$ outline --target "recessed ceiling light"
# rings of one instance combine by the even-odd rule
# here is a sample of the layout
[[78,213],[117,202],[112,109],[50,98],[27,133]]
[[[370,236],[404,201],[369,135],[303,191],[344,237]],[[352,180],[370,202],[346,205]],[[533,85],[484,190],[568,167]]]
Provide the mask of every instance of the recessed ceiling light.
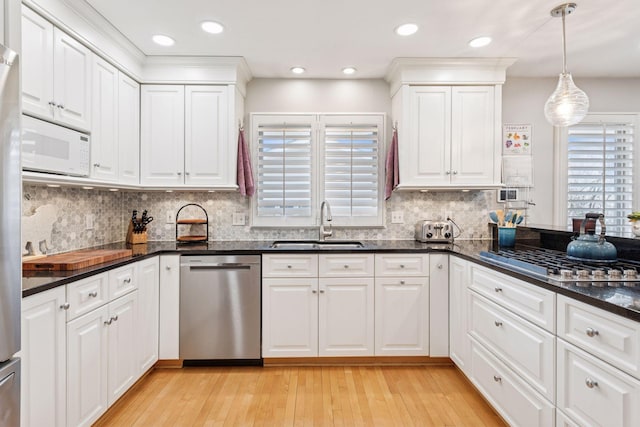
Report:
[[47,187],[54,188],[58,188],[61,186],[58,184],[47,184]]
[[116,188],[109,188],[109,191],[112,192],[117,192],[120,190]]
[[396,34],[403,36],[408,36],[413,34],[417,32],[418,28],[418,24],[408,23],[407,24],[403,24],[399,26],[395,29]]
[[205,21],[200,24],[202,25],[201,26],[202,30],[208,33],[215,34],[219,34],[223,32],[225,27],[221,24],[217,22],[211,21]]
[[157,44],[163,46],[171,46],[175,44],[175,42],[172,38],[165,35],[157,34],[152,37],[152,40]]
[[82,189],[89,190],[91,190],[95,188],[91,186],[90,186],[83,186]]
[[481,36],[473,39],[468,43],[470,47],[482,47],[486,46],[491,43],[492,40],[491,37],[485,36]]
[[295,74],[302,74],[306,71],[305,68],[297,66],[291,68],[290,71]]
[[355,67],[346,67],[342,69],[342,72],[347,75],[351,75],[355,73],[357,71]]

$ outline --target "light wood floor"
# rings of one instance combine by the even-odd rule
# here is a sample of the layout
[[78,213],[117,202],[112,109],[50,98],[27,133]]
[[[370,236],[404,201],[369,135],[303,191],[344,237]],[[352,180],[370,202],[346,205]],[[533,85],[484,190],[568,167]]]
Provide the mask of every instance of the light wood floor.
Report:
[[97,426],[361,426],[505,426],[502,421],[454,366],[410,366],[401,367],[247,367],[156,369],[133,388],[97,422]]

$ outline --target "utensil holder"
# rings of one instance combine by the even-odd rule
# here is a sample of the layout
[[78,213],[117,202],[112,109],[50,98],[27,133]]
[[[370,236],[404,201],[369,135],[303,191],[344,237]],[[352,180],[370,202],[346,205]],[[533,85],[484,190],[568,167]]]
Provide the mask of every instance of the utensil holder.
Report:
[[498,243],[499,247],[504,247],[506,248],[515,246],[516,234],[516,227],[498,227]]

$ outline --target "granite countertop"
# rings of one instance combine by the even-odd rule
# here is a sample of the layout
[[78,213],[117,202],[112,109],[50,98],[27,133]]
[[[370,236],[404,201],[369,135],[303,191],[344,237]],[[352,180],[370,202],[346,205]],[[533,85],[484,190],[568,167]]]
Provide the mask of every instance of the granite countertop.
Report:
[[[640,288],[613,288],[581,287],[565,284],[559,285],[538,277],[499,266],[480,258],[480,251],[491,251],[494,247],[493,240],[461,240],[451,244],[434,244],[422,243],[411,240],[389,240],[385,241],[361,241],[364,247],[356,249],[315,249],[311,252],[352,253],[363,252],[445,252],[455,254],[465,259],[558,293],[640,322]],[[129,248],[133,249],[133,256],[79,270],[54,272],[43,272],[23,271],[23,297],[35,294],[74,281],[149,257],[164,254],[249,254],[310,252],[306,249],[279,249],[271,248],[272,241],[219,241],[185,245],[172,242],[151,242],[141,245],[131,245],[123,242],[99,246],[92,249],[116,249]],[[516,248],[531,248],[519,243]]]

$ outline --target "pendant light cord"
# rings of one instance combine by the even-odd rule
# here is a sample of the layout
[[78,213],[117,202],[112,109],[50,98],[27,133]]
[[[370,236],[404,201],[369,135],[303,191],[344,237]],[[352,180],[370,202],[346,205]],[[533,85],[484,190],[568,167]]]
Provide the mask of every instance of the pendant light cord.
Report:
[[565,26],[566,6],[562,10],[562,32],[563,54],[563,74],[567,74],[566,59],[566,41]]

